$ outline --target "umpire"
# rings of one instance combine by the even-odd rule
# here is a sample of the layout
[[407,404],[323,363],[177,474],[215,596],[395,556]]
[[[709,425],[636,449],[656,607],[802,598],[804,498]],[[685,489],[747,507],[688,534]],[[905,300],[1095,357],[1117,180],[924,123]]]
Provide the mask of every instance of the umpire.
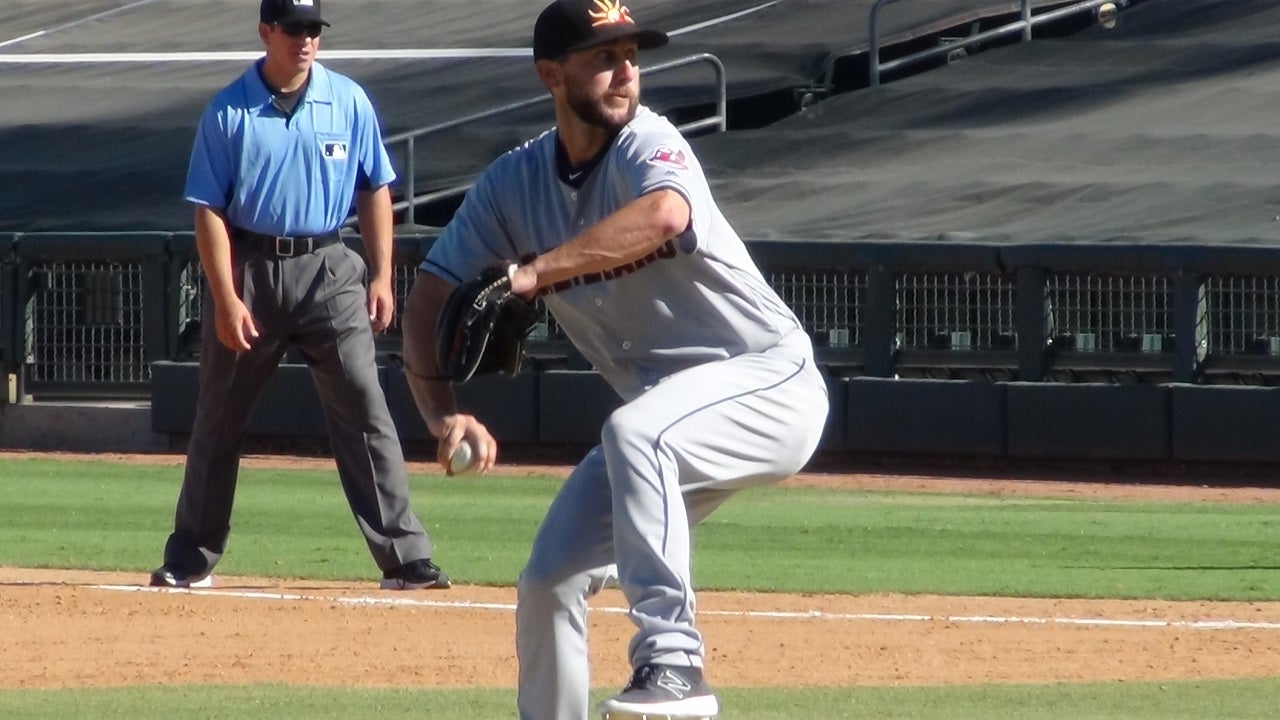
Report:
[[[310,369],[324,408],[328,432],[343,490],[373,558],[383,573],[382,588],[447,588],[451,581],[431,561],[432,543],[411,508],[401,446],[378,380],[373,337],[393,320],[391,183],[395,178],[372,104],[357,83],[314,62],[322,33],[321,0],[261,0],[258,30],[266,55],[213,98],[201,118],[190,161],[184,197],[193,204],[196,241],[206,283],[199,398],[174,525],[164,550],[164,564],[150,575],[152,586],[206,585],[225,548],[246,424],[262,389],[290,345],[295,346]],[[350,210],[354,198],[368,263],[341,242],[338,229]]]

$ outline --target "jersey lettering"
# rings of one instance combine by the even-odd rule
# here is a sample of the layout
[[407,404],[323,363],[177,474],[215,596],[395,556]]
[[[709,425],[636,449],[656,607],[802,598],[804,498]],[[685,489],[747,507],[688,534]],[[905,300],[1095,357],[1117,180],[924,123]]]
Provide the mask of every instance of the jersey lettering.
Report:
[[654,262],[661,260],[674,258],[678,253],[674,239],[668,239],[664,244],[654,251],[636,260],[605,271],[589,273],[564,280],[547,287],[539,291],[538,295],[547,295],[557,293],[575,287],[594,284],[605,281],[609,281],[629,275]]

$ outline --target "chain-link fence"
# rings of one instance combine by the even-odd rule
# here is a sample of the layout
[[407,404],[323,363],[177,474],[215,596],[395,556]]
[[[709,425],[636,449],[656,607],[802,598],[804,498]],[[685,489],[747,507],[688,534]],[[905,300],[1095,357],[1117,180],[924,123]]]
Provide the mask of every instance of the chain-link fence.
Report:
[[843,270],[826,270],[816,269],[812,271],[772,272],[766,274],[766,280],[788,306],[796,313],[804,328],[819,346],[834,348],[857,347],[863,344],[861,314],[865,302],[866,274]]
[[40,264],[30,269],[33,292],[24,317],[24,345],[26,349],[26,379],[30,388],[145,385],[149,379],[143,334],[142,269],[140,263],[86,262],[52,262]]
[[[1280,384],[1280,250],[1256,247],[1175,252],[1155,245],[1108,249],[964,247],[953,243],[768,243],[749,243],[766,280],[795,312],[814,341],[820,362],[842,376],[969,378],[994,380]],[[198,360],[204,282],[191,235],[49,236],[16,236],[8,262],[0,254],[0,359],[21,378],[27,394],[54,396],[147,395],[153,360]],[[573,366],[574,352],[553,318],[545,316],[530,339],[531,369]],[[397,237],[393,282],[399,316],[433,236]],[[401,350],[400,321],[377,340],[383,362]]]
[[16,332],[15,364],[20,370],[24,393],[49,396],[129,396],[145,394],[150,382],[150,361],[167,358],[167,329],[165,325],[164,275],[168,257],[168,233],[93,235],[21,235],[15,243],[16,289],[14,306],[7,315]]

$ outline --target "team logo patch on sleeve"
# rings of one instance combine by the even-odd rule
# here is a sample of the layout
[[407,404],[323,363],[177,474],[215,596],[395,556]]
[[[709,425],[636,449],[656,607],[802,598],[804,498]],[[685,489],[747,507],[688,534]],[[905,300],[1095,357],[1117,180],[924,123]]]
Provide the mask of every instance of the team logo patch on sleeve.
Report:
[[650,164],[656,165],[683,171],[688,170],[685,154],[682,150],[675,149],[665,146],[658,146],[647,161]]

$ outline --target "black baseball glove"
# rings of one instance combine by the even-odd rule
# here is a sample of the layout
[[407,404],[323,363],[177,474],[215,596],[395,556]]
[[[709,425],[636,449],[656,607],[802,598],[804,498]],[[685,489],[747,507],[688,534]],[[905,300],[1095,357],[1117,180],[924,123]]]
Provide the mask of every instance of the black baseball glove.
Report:
[[531,303],[511,293],[507,266],[495,266],[485,270],[476,278],[456,286],[447,299],[438,319],[436,333],[436,358],[440,372],[455,383],[464,383],[475,375],[502,372],[513,375],[519,370],[523,356],[523,344],[539,315]]

